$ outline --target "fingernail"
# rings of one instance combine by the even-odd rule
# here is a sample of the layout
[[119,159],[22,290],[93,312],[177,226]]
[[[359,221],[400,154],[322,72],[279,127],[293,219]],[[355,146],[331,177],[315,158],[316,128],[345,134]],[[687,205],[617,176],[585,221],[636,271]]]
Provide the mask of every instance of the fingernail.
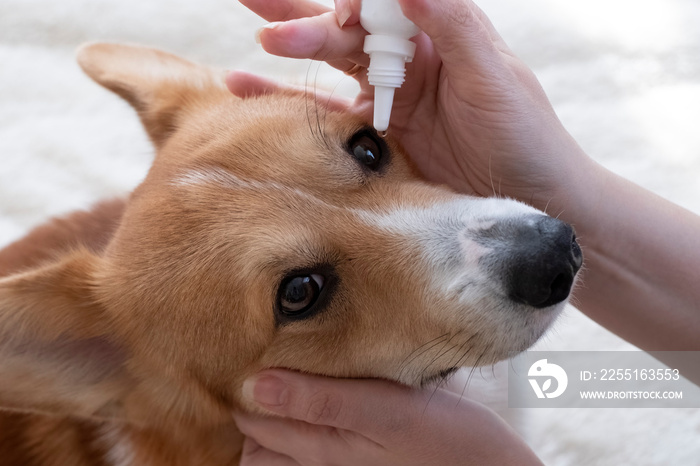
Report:
[[267,375],[257,377],[255,376],[244,380],[242,387],[242,393],[243,397],[267,408],[273,408],[283,406],[287,400],[287,385],[280,379],[276,377]]
[[349,1],[337,0],[335,2],[336,14],[339,26],[342,28],[347,21],[350,17],[352,12]]
[[257,44],[261,44],[261,35],[264,29],[265,30],[269,30],[274,29],[279,26],[282,22],[271,22],[260,28],[255,32],[255,41]]

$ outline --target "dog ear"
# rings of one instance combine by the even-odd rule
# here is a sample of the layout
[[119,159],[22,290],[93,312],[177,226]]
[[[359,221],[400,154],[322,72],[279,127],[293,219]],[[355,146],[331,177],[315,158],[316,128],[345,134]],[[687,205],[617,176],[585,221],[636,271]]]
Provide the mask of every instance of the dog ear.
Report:
[[35,411],[89,417],[120,417],[127,388],[132,385],[126,370],[127,352],[114,341],[108,329],[108,318],[95,296],[94,276],[100,259],[88,252],[74,252],[62,260],[39,268],[0,279],[0,408]]
[[153,48],[109,43],[89,43],[80,47],[77,54],[77,61],[87,75],[101,85],[121,96],[136,109],[152,141],[158,149],[177,128],[179,116],[185,111],[186,107],[198,101],[205,95],[217,94],[231,96],[224,86],[224,73],[217,73],[212,69],[195,64],[177,56]]

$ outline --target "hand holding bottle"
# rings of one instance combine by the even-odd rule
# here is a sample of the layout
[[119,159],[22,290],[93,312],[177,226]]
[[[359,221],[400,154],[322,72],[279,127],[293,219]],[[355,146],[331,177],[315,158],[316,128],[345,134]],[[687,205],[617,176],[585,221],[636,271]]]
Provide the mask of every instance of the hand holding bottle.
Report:
[[[459,191],[484,195],[498,194],[523,200],[543,209],[549,204],[550,211],[559,212],[582,177],[573,174],[586,172],[582,165],[593,165],[561,125],[539,83],[527,66],[513,55],[481,10],[469,0],[399,0],[402,10],[423,32],[414,38],[418,46],[413,62],[407,65],[406,82],[396,91],[389,132],[401,141],[424,175],[430,180],[448,184]],[[369,57],[362,51],[366,33],[360,25],[360,1],[336,0],[336,13],[313,2],[288,0],[242,0],[246,6],[274,23],[260,32],[259,38],[265,50],[273,54],[301,58],[321,58],[342,71],[369,67]],[[374,89],[368,84],[366,69],[355,75],[362,90],[353,103],[334,98],[332,104],[362,114],[371,122]],[[228,81],[233,92],[249,93],[256,88],[263,92],[274,84],[249,75],[233,74]]]

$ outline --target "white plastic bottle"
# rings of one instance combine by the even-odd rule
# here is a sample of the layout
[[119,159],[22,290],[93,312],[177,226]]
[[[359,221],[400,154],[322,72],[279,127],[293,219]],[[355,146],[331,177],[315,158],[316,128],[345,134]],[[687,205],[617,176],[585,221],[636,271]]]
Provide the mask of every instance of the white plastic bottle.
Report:
[[361,26],[370,34],[365,37],[364,52],[370,55],[370,65],[368,69],[368,82],[375,87],[374,108],[374,118],[373,123],[376,130],[382,132],[388,130],[395,89],[401,87],[405,79],[405,63],[411,62],[415,53],[416,44],[408,40],[420,32],[419,28],[404,16],[399,5],[396,0],[362,0],[360,19]]

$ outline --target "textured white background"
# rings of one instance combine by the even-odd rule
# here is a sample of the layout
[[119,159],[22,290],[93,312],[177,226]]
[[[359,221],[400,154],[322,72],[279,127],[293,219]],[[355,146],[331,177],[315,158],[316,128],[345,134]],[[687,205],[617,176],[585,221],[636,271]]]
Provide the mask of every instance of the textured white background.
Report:
[[[264,23],[233,0],[0,0],[0,246],[18,237],[48,216],[87,206],[99,198],[125,193],[139,183],[151,161],[152,150],[131,108],[84,77],[73,60],[74,48],[84,41],[99,40],[125,41],[161,47],[195,60],[228,68],[240,68],[299,83],[306,79],[309,63],[267,56],[253,41],[254,31]],[[535,70],[564,123],[590,155],[613,170],[695,212],[700,212],[700,3],[696,0],[589,0],[581,3],[556,0],[481,0],[481,4],[512,48]],[[528,440],[549,465],[700,465],[700,410],[606,410],[560,409],[529,411]],[[539,346],[543,349],[624,349],[630,347],[571,308]],[[322,67],[317,77],[319,84],[352,94],[354,83],[335,72]]]

